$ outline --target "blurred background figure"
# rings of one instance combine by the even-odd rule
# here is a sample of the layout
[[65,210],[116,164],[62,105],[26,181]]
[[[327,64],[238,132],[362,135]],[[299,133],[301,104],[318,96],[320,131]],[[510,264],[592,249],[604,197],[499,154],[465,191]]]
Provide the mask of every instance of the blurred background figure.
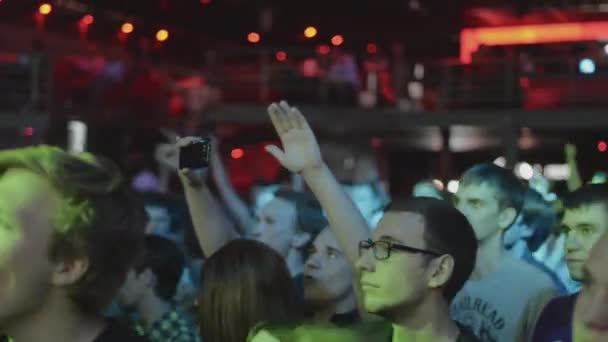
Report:
[[354,285],[355,276],[344,254],[330,229],[325,228],[313,242],[307,253],[307,258],[304,271],[304,301],[307,310],[314,320],[321,321],[330,321],[337,325],[351,325],[359,321],[360,317]]
[[177,244],[168,239],[159,236],[149,235],[145,241],[145,253],[141,261],[128,272],[126,279],[118,295],[118,302],[126,310],[135,314],[138,318],[135,325],[139,333],[147,337],[150,342],[171,341],[179,342],[194,341],[199,341],[199,329],[190,313],[184,311],[177,305],[176,296],[179,282],[185,267],[185,258]]
[[505,232],[503,238],[503,244],[506,249],[516,256],[538,268],[551,277],[560,293],[564,294],[568,291],[563,282],[569,283],[568,275],[557,276],[555,269],[550,268],[541,260],[536,259],[534,254],[549,238],[553,231],[558,230],[558,214],[556,209],[552,203],[544,199],[541,194],[530,188],[528,188],[524,196],[523,206],[521,211],[515,222]]
[[339,48],[334,48],[331,53],[330,58],[330,65],[326,76],[326,80],[324,96],[329,103],[343,105],[354,105],[360,88],[360,78],[358,66],[353,55],[346,52]]
[[429,197],[443,200],[444,198],[442,191],[439,187],[437,181],[431,180],[424,180],[417,182],[414,186],[412,193],[413,197]]

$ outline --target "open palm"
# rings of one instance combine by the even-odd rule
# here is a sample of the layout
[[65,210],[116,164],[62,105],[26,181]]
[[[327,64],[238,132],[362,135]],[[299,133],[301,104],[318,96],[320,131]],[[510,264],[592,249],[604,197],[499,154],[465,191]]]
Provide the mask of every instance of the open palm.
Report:
[[292,172],[297,173],[306,169],[318,167],[322,164],[322,160],[319,146],[313,133],[305,118],[297,108],[291,107],[283,100],[280,104],[274,103],[268,107],[268,112],[274,127],[278,134],[282,144],[283,150],[276,146],[270,145],[265,149],[274,156],[283,166]]

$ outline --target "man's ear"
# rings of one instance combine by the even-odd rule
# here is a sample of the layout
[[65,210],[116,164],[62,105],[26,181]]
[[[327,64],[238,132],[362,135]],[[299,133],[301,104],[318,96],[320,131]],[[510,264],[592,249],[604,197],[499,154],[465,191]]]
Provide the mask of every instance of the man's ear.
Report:
[[311,237],[310,233],[304,232],[298,232],[293,236],[292,240],[291,245],[293,248],[300,249],[302,248],[310,241]]
[[514,208],[510,207],[504,209],[499,213],[498,220],[498,224],[500,229],[504,231],[505,230],[509,228],[515,221],[517,217],[517,212]]
[[445,285],[449,280],[454,272],[454,268],[455,264],[454,259],[451,255],[443,255],[439,257],[432,260],[429,265],[430,275],[429,273],[428,283],[429,287],[434,288],[438,288]]
[[52,284],[58,286],[68,286],[73,284],[77,282],[82,279],[88,270],[89,266],[89,259],[85,257],[80,257],[76,258],[72,258],[66,259],[56,262],[53,269],[52,278]]

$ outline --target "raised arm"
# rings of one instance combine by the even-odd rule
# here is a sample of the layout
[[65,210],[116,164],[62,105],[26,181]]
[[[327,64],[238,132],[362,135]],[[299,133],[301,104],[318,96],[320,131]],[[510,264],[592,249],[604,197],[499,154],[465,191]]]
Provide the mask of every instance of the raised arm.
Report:
[[577,160],[577,150],[576,146],[568,142],[565,146],[565,159],[570,171],[567,181],[567,189],[571,192],[576,190],[582,186],[582,179],[579,172]]
[[279,104],[273,103],[268,108],[269,115],[283,146],[283,150],[276,146],[272,145],[265,148],[285,167],[295,173],[301,173],[306,183],[321,204],[327,215],[331,229],[352,266],[354,266],[358,258],[358,242],[370,238],[370,231],[366,222],[361,214],[352,201],[344,191],[341,186],[322,159],[319,146],[316,140],[315,136],[306,120],[297,108],[291,107],[284,101]]
[[[201,248],[205,256],[209,256],[219,249],[232,239],[238,237],[230,222],[225,216],[222,209],[218,204],[216,200],[206,184],[206,176],[207,170],[195,170],[184,169],[177,171],[183,184],[186,199],[194,228]],[[183,138],[178,140],[177,147],[182,146],[190,142],[193,138]]]

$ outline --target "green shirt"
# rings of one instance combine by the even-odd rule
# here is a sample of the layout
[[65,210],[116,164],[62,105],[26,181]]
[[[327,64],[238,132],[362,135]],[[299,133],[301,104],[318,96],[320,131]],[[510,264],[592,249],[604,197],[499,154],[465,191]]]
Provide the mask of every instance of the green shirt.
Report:
[[[358,335],[363,336],[365,341],[393,342],[393,327],[390,322],[384,320],[375,322],[363,323],[352,328],[357,331]],[[478,342],[480,341],[465,328],[459,325],[458,326],[461,332],[461,333],[455,342]]]

